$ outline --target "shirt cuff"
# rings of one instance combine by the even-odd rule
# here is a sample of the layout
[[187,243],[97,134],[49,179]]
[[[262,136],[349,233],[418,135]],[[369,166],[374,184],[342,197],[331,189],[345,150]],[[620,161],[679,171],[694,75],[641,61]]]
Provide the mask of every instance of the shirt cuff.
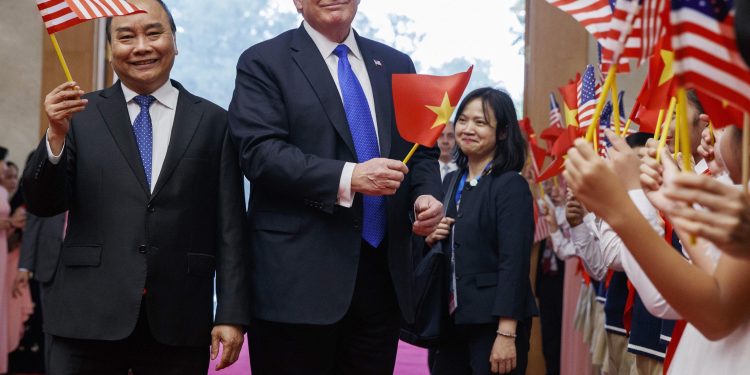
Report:
[[63,140],[63,145],[59,154],[58,155],[54,155],[51,149],[51,148],[48,137],[48,130],[45,134],[45,140],[48,158],[49,162],[53,164],[53,165],[57,165],[59,162],[65,146],[65,140]]
[[351,182],[354,170],[356,163],[346,162],[342,170],[338,192],[337,199],[337,205],[348,208],[349,208],[353,205],[354,194],[351,189]]
[[591,239],[592,235],[591,231],[586,223],[583,223],[571,228],[571,239],[574,243],[579,244],[589,241]]
[[662,221],[655,207],[650,202],[642,189],[634,189],[629,191],[628,192],[629,196],[640,212],[656,232],[662,234],[664,230]]

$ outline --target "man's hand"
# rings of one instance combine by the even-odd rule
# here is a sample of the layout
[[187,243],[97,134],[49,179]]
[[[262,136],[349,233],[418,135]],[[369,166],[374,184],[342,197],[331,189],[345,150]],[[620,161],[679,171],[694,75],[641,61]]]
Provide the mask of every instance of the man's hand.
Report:
[[383,158],[375,158],[362,163],[356,164],[352,175],[351,186],[352,192],[374,196],[393,195],[399,187],[408,172],[408,168],[400,161]]
[[45,97],[44,104],[45,111],[49,121],[49,129],[47,135],[51,150],[55,155],[59,154],[62,149],[65,137],[69,129],[70,121],[74,113],[83,111],[88,101],[87,99],[80,99],[84,93],[75,82],[67,82],[58,86],[54,89]]
[[211,351],[211,360],[215,360],[219,353],[219,348],[220,342],[223,347],[222,355],[220,362],[216,365],[215,369],[218,370],[224,369],[232,364],[238,359],[244,339],[242,329],[236,325],[221,324],[214,327],[211,333],[212,338]]
[[28,284],[30,277],[30,272],[25,270],[19,270],[14,281],[12,292],[12,297],[17,298],[22,295],[24,290],[28,290]]
[[443,207],[442,203],[430,195],[421,195],[416,200],[414,205],[415,217],[415,221],[413,225],[413,233],[419,236],[426,236],[434,232],[444,215]]

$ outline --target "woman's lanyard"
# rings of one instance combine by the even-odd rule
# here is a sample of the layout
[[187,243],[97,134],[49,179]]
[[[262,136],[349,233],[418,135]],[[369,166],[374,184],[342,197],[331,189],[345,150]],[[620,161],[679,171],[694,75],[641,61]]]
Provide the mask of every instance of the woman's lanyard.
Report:
[[[456,208],[458,211],[460,204],[460,202],[467,178],[468,178],[468,169],[463,175],[459,182],[455,196]],[[482,173],[478,176],[470,181],[469,184],[472,188],[476,186],[483,175],[486,175],[491,168],[492,163],[488,163],[485,167]]]

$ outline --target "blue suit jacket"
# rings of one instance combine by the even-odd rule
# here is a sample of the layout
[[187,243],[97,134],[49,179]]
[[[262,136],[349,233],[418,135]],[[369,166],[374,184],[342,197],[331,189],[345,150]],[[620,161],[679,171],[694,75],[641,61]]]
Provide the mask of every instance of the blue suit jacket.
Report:
[[[344,162],[357,162],[354,146],[339,92],[321,54],[304,28],[300,27],[251,47],[243,53],[238,62],[235,92],[229,108],[230,130],[240,152],[241,167],[251,183],[248,221],[251,238],[252,288],[251,308],[254,318],[285,323],[330,324],[341,319],[349,307],[354,290],[361,244],[362,201],[358,193],[351,209],[335,205]],[[388,223],[386,240],[389,269],[404,318],[411,321],[413,312],[410,282],[413,259],[410,243],[411,225],[409,218],[415,198],[423,193],[441,197],[437,149],[421,148],[409,163],[410,172],[396,194],[387,198]],[[395,124],[391,90],[391,74],[414,72],[414,65],[409,57],[385,45],[356,36],[372,85],[381,153],[383,157],[401,160],[412,146],[400,137]]]

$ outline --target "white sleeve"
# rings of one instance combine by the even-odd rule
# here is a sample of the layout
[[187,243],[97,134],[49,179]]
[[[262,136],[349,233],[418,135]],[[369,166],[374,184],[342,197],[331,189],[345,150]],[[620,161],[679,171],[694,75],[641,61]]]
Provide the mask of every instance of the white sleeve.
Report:
[[621,259],[621,252],[626,248],[624,244],[617,233],[612,228],[609,224],[602,220],[600,224],[600,246],[604,262],[607,268],[617,271],[624,271]]
[[351,190],[351,182],[354,170],[356,163],[346,162],[342,170],[338,192],[336,204],[343,207],[349,208],[352,206],[355,193],[354,195]]
[[565,237],[561,231],[557,230],[551,234],[551,238],[553,245],[553,249],[556,255],[559,259],[564,260],[568,258],[576,255],[574,246],[570,239]]
[[[651,314],[657,317],[665,319],[681,319],[680,314],[673,309],[651,282],[635,259],[626,247],[622,246],[620,254],[622,265],[629,279],[636,289],[644,305]],[[651,224],[659,218],[655,208],[650,203],[642,190],[630,190],[629,195],[644,216]],[[656,232],[663,237],[664,229],[659,225]]]
[[571,235],[576,253],[582,261],[585,269],[595,280],[602,280],[608,271],[603,259],[594,225],[592,222],[594,216],[588,216],[584,218],[584,223],[571,228]]
[[65,146],[65,142],[63,139],[63,145],[59,154],[58,155],[54,155],[51,149],[51,148],[47,134],[48,133],[45,133],[45,137],[47,153],[49,162],[53,164],[53,165],[57,165],[59,162]]

